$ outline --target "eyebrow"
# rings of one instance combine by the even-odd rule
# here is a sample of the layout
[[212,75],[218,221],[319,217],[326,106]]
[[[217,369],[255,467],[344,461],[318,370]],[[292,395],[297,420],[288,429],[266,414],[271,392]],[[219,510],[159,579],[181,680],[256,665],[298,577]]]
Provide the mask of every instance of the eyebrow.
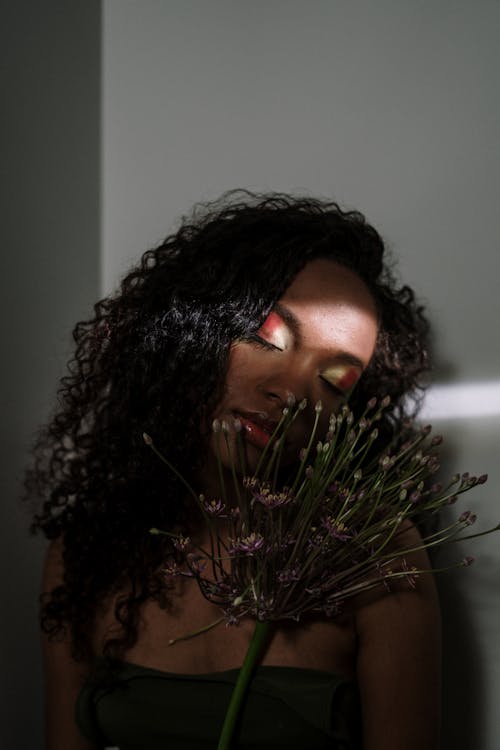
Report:
[[[302,328],[299,320],[287,307],[278,302],[273,308],[290,328],[298,344],[301,344],[303,339],[302,332]],[[341,351],[335,356],[335,360],[342,363],[349,364],[364,371],[366,365],[359,358],[349,352]]]

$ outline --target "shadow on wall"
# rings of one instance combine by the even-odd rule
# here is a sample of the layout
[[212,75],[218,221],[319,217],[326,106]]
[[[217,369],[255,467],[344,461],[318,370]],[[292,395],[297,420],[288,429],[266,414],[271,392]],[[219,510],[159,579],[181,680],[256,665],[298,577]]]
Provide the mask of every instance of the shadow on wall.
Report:
[[[494,536],[454,543],[445,546],[432,555],[433,567],[438,568],[453,565],[469,555],[478,556],[478,563],[469,568],[459,568],[436,576],[441,605],[443,634],[443,703],[442,750],[482,750],[490,747],[488,726],[491,722],[489,715],[489,675],[487,629],[487,621],[496,611],[489,606],[497,600],[498,588],[494,565],[488,565],[489,551],[497,548],[498,538]],[[472,428],[464,422],[459,422],[460,426],[447,424],[443,430],[445,441],[441,453],[440,480],[446,483],[457,470],[462,471],[477,463],[478,474],[488,467],[489,455],[485,445],[491,450],[491,434],[486,424],[482,434],[478,421]],[[441,527],[451,524],[463,511],[471,509],[478,514],[477,527],[465,528],[461,535],[473,534],[484,530],[493,524],[487,519],[488,511],[486,499],[492,497],[492,482],[482,488],[463,495],[440,516],[439,523]],[[466,456],[467,466],[462,465]]]
[[471,611],[467,596],[459,584],[458,578],[463,571],[456,571],[438,578],[438,586],[441,602],[443,629],[443,705],[442,750],[478,750],[485,747],[486,735],[485,729],[487,705],[484,667],[482,661],[484,655],[481,648],[475,615]]

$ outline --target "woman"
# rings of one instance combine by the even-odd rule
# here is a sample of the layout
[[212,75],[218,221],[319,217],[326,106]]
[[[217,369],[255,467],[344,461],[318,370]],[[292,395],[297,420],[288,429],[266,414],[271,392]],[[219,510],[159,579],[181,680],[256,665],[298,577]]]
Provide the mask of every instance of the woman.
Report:
[[[378,234],[357,212],[343,212],[336,204],[281,195],[257,196],[241,192],[187,221],[160,246],[144,255],[140,265],[125,278],[118,293],[96,304],[94,318],[75,326],[76,352],[61,386],[59,410],[40,438],[27,488],[46,500],[33,525],[51,539],[45,570],[41,618],[47,683],[47,748],[81,750],[94,747],[215,747],[235,671],[241,665],[251,636],[252,622],[215,628],[169,647],[169,641],[211,623],[219,613],[189,581],[166,588],[160,570],[172,551],[168,539],[148,534],[150,527],[186,530],[202,544],[204,530],[179,478],[168,472],[142,441],[148,432],[180,473],[209,498],[219,493],[212,423],[214,417],[230,424],[228,448],[221,461],[228,472],[236,434],[231,426],[238,419],[248,463],[254,467],[284,406],[292,399],[322,400],[328,415],[346,401],[358,416],[371,396],[391,395],[391,405],[382,423],[379,440],[386,442],[414,407],[427,366],[427,324],[410,288],[398,288],[384,262],[384,246]],[[251,691],[240,736],[241,747],[356,748],[361,733],[363,750],[437,748],[439,689],[439,612],[432,577],[423,576],[415,589],[364,599],[338,619],[313,618],[275,629],[257,678],[264,682]],[[312,409],[305,409],[290,435],[289,461],[294,461],[312,419]],[[359,690],[360,714],[353,717],[351,705],[354,682]],[[429,566],[423,551],[408,560],[420,568]],[[405,531],[405,544],[418,542],[418,532],[412,526]],[[305,695],[311,695],[311,713],[304,710]]]

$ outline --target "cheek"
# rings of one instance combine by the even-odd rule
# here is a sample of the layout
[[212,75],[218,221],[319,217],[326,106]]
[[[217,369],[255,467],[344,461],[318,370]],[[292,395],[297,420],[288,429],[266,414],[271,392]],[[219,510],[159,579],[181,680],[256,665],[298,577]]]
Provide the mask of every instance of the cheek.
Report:
[[230,350],[225,385],[225,394],[238,393],[249,388],[258,374],[258,369],[256,361],[255,354],[249,346],[243,342],[239,342],[232,345]]

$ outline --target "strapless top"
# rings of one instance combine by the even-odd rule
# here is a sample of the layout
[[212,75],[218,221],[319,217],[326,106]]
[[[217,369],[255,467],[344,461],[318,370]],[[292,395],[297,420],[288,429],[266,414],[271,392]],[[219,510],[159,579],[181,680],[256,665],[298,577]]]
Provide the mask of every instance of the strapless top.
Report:
[[[103,674],[102,665],[79,693],[76,710],[77,723],[83,734],[98,747],[116,746],[123,750],[204,750],[215,749],[238,672],[233,670],[208,674],[180,674],[161,671],[121,661],[116,668]],[[361,726],[359,700],[355,684],[328,672],[293,667],[262,666],[257,669],[247,694],[234,745],[239,750],[356,750],[361,747]]]

